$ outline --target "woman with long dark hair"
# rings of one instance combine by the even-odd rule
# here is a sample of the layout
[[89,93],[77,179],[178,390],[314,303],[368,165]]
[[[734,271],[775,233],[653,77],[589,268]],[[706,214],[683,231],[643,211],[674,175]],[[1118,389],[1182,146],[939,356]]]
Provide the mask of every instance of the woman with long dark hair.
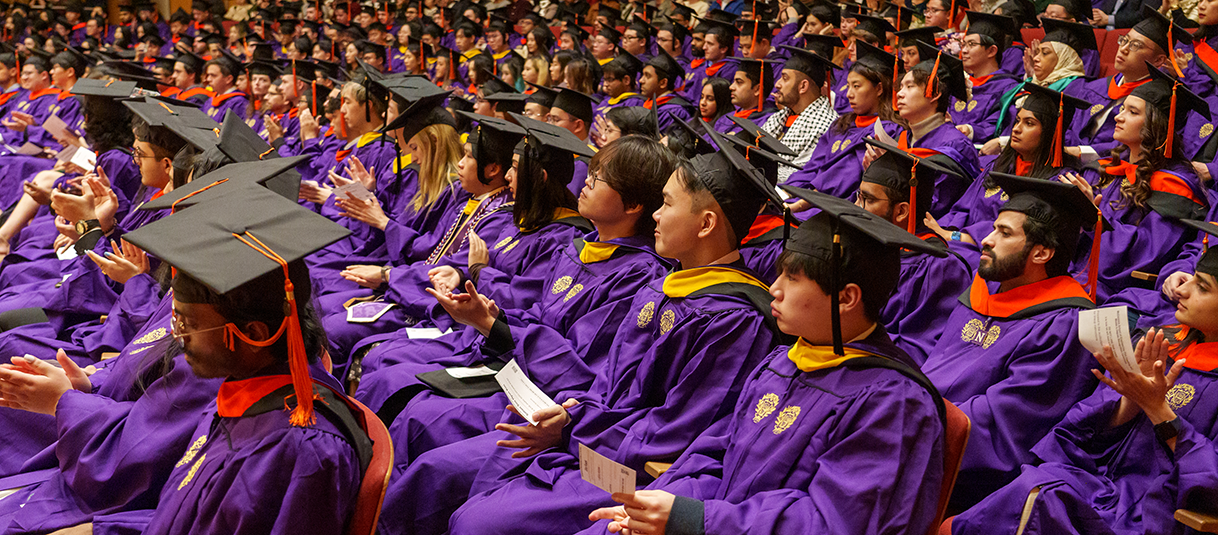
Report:
[[699,99],[699,110],[702,121],[709,125],[713,125],[723,116],[734,111],[731,100],[730,82],[724,78],[716,77],[711,77],[704,80]]
[[1102,233],[1099,252],[1089,259],[1079,258],[1071,269],[1078,273],[1093,272],[1097,281],[1096,302],[1101,303],[1123,288],[1149,286],[1132,276],[1135,271],[1158,274],[1165,264],[1179,257],[1185,243],[1193,240],[1198,232],[1178,222],[1182,219],[1202,219],[1211,207],[1190,162],[1184,157],[1180,132],[1192,110],[1206,115],[1208,108],[1205,101],[1150,66],[1152,79],[1131,91],[1115,120],[1114,139],[1120,143],[1109,158],[1098,161],[1102,171],[1099,182],[1093,185],[1073,173],[1066,178],[1090,196],[1094,195],[1104,218],[1113,228]]
[[[1027,93],[1010,132],[1010,141],[998,156],[983,156],[983,175],[972,183],[951,211],[930,227],[945,240],[967,244],[965,249],[979,254],[978,243],[992,231],[992,224],[1008,197],[989,175],[993,172],[1052,180],[1066,172],[1083,173],[1093,182],[1096,178],[1093,170],[1084,170],[1084,165],[1079,159],[1066,153],[1063,148],[1063,141],[1069,139],[1067,131],[1075,114],[1089,108],[1089,103],[1034,84],[1026,84]],[[1063,111],[1059,117],[1059,105]]]
[[[837,119],[817,144],[808,163],[789,177],[787,184],[811,189],[846,199],[856,191],[861,180],[866,149],[865,138],[876,137],[876,122],[889,137],[896,138],[906,125],[893,109],[893,80],[898,63],[896,57],[864,42],[856,43],[858,60],[852,65],[846,78],[847,96],[852,110]],[[802,200],[791,205],[794,211],[807,210],[811,206]]]

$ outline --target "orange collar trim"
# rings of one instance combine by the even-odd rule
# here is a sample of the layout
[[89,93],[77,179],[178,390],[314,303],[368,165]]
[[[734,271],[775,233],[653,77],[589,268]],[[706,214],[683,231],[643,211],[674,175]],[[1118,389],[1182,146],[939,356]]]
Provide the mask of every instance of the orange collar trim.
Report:
[[[1186,325],[1180,325],[1174,337],[1169,336],[1168,340],[1171,345],[1174,360],[1186,359],[1185,367],[1202,371],[1211,371],[1218,370],[1218,342],[1189,342],[1191,328]],[[1177,346],[1182,344],[1186,344],[1181,351]]]
[[706,68],[706,76],[712,76],[716,75],[718,71],[722,68],[728,63],[728,59],[723,59]]
[[1032,167],[1032,163],[1024,161],[1021,157],[1017,156],[1015,167],[1016,175],[1021,176],[1028,176],[1031,171]]
[[32,101],[47,95],[57,95],[61,92],[59,89],[52,87],[48,87],[30,94],[28,100]]
[[991,80],[994,76],[994,74],[978,77],[974,77],[970,76],[969,78],[974,88],[978,87],[982,85]]
[[274,391],[288,385],[292,385],[292,379],[290,375],[273,375],[269,376],[263,376],[237,381],[226,381],[220,386],[217,398],[217,414],[222,417],[234,418],[243,416],[248,409]]
[[741,244],[746,243],[761,236],[774,229],[781,227],[784,223],[783,218],[779,216],[766,214],[768,215],[759,215],[750,228],[749,232]]
[[1129,96],[1134,89],[1150,81],[1151,77],[1148,77],[1136,82],[1129,82],[1118,85],[1116,82],[1116,75],[1109,78],[1109,82],[1107,90],[1107,95],[1111,100],[1115,100]]
[[1060,299],[1079,298],[1091,301],[1087,292],[1076,280],[1068,276],[1054,277],[996,294],[990,294],[986,281],[976,274],[969,292],[969,304],[971,309],[982,315],[999,318],[1007,318],[1034,306]]
[[[1163,171],[1157,171],[1152,174],[1150,184],[1152,191],[1177,195],[1187,198],[1199,204],[1205,204],[1196,198],[1192,188],[1179,176]],[[1124,176],[1126,181],[1131,184],[1137,183],[1137,165],[1131,162],[1121,161],[1114,165],[1108,165],[1112,160],[1104,159],[1098,162],[1107,174],[1117,176]]]
[[706,59],[704,58],[698,58],[691,61],[690,68],[695,69],[699,67],[705,63]]
[[871,127],[878,119],[878,115],[872,116],[862,116],[856,115],[855,120],[855,127],[860,128]]
[[193,87],[180,92],[180,98],[184,99],[199,95],[205,95],[209,97],[214,96],[210,91],[203,87]]
[[235,91],[220,95],[216,95],[212,97],[211,101],[211,105],[213,108],[218,107],[223,103],[228,100],[238,96],[244,97],[246,96],[243,92],[239,91]]

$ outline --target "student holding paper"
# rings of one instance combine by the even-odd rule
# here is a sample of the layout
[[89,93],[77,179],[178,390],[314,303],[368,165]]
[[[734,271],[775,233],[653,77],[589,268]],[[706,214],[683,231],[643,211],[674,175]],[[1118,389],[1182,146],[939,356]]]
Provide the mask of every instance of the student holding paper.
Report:
[[[1179,324],[1148,330],[1135,347],[1138,369],[1126,372],[1107,348],[1094,356],[1108,371],[1107,375],[1093,371],[1105,385],[1073,407],[1064,420],[1032,449],[1032,457],[1016,480],[952,520],[953,534],[1026,533],[1161,533],[1178,526],[1172,515],[1178,507],[1213,513],[1218,496],[1218,343],[1218,283],[1218,252],[1210,250],[1201,255],[1193,275],[1178,288],[1179,302],[1175,316]],[[1218,226],[1207,222],[1187,222],[1210,235],[1218,236]]]
[[921,368],[947,400],[957,404],[973,423],[953,494],[955,511],[973,504],[1018,475],[1020,465],[1033,461],[1028,451],[1076,402],[1091,393],[1096,383],[1089,370],[1095,365],[1077,338],[1078,311],[1095,306],[1085,289],[1066,271],[1078,247],[1082,226],[1094,224],[1098,209],[1077,188],[1061,182],[990,173],[999,186],[1011,196],[994,221],[994,230],[982,240],[980,267],[971,287],[945,320],[942,334]]
[[[798,188],[786,189],[822,211],[795,229],[779,261],[781,273],[771,290],[775,318],[782,332],[799,337],[794,345],[777,347],[747,381],[734,411],[726,420],[704,432],[661,477],[642,491],[612,494],[612,499],[625,505],[594,510],[588,518],[602,522],[582,532],[587,534],[630,529],[637,533],[735,534],[781,526],[781,533],[862,533],[925,534],[935,518],[944,461],[944,429],[942,399],[907,354],[893,344],[879,320],[881,311],[900,278],[902,249],[940,257],[947,255],[944,245],[925,241],[843,200]],[[832,244],[840,237],[841,257],[834,257]]]
[[778,202],[772,186],[719,134],[707,131],[724,150],[680,164],[663,189],[664,204],[656,213],[656,253],[679,260],[679,268],[639,291],[630,302],[630,310],[619,325],[606,327],[615,337],[589,390],[560,392],[553,398],[562,402],[534,415],[541,426],[521,425],[525,420],[505,411],[495,431],[432,450],[419,457],[390,485],[380,526],[388,534],[410,529],[423,533],[474,533],[507,530],[523,533],[557,533],[588,526],[587,510],[610,503],[605,492],[581,480],[577,455],[581,443],[641,473],[647,461],[674,461],[703,430],[730,413],[746,377],[770,351],[777,335],[770,320],[768,287],[744,267],[737,247],[765,201]]

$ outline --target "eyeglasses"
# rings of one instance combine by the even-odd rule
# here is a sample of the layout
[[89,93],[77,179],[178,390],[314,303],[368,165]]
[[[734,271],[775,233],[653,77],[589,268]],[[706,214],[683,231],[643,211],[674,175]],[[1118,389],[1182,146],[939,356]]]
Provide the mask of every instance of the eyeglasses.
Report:
[[1126,35],[1122,35],[1117,40],[1118,48],[1128,48],[1130,53],[1135,53],[1147,47],[1141,42],[1131,38]]
[[140,159],[152,157],[152,156],[141,153],[138,149],[132,148],[131,157],[131,161],[138,166]]
[[935,13],[946,12],[947,10],[945,9],[930,7],[929,6],[924,8],[924,13]]
[[982,45],[979,40],[967,40],[962,42],[962,46],[967,47],[981,47]]
[[589,190],[595,189],[597,182],[608,182],[599,176],[599,172],[589,172],[586,178],[586,182],[588,185]]
[[171,312],[171,335],[179,341],[183,341],[188,337],[194,335],[226,328],[229,324],[228,323],[215,327],[191,331],[187,332],[184,327],[176,310]]
[[865,209],[868,203],[888,202],[891,199],[875,197],[860,190],[854,193],[851,200],[857,205]]

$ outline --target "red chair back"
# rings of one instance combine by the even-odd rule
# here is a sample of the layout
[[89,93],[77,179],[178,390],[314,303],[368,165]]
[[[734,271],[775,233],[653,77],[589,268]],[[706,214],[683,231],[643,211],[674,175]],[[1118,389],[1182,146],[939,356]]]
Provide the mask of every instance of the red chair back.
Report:
[[372,410],[353,398],[348,398],[351,405],[358,407],[361,413],[357,418],[362,420],[364,429],[373,443],[373,454],[363,478],[353,513],[346,530],[346,535],[373,535],[375,532],[393,463],[394,452],[388,429]]
[[935,535],[940,533],[940,529],[956,479],[957,474],[969,438],[971,423],[968,417],[957,407],[945,399],[944,403],[946,411],[947,428],[945,429],[946,439],[946,447],[944,453],[944,467],[942,484],[936,517],[927,535]]
[[1129,29],[1125,28],[1106,32],[1103,43],[1101,45],[1100,57],[1101,65],[1101,76],[1107,77],[1115,73],[1114,66],[1115,58],[1119,47],[1118,42],[1121,37],[1128,33]]

